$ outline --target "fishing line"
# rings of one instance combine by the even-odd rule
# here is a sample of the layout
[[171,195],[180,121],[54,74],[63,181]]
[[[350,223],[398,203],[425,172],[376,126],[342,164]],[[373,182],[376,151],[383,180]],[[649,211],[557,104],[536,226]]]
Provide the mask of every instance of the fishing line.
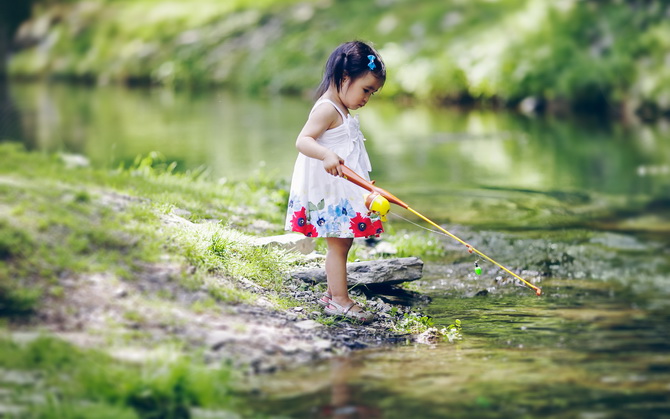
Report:
[[[413,225],[419,228],[435,234],[441,235],[447,237],[451,237],[438,230],[431,229],[414,222],[400,215],[395,213],[391,213],[393,216],[401,219],[408,223]],[[480,260],[479,256],[474,263],[474,270],[476,275],[481,275],[482,271],[481,267],[479,265]]]
[[[453,238],[456,236],[452,235],[446,234],[438,230],[434,230],[431,228],[425,227],[399,214],[392,212],[391,215],[422,229],[432,233],[438,234],[446,237]],[[470,253],[477,251],[478,254],[475,263],[475,274],[480,275],[482,274],[482,268],[478,265],[481,260],[479,257],[479,253],[474,247]],[[465,244],[469,251],[473,247],[462,241],[460,242]],[[500,266],[500,265],[496,263],[496,266]],[[517,276],[513,272],[512,275]],[[538,288],[534,288],[537,292]],[[521,280],[525,283],[526,281]]]
[[[389,192],[374,185],[374,181],[370,181],[363,178],[355,172],[343,164],[342,167],[343,177],[347,180],[371,192],[371,193],[365,196],[365,206],[372,212],[378,213],[381,217],[381,221],[386,221],[386,215],[390,210],[390,202],[400,206],[406,209],[426,222],[439,230],[440,234],[446,235],[462,244],[467,248],[469,253],[473,253],[503,270],[535,291],[538,297],[542,294],[541,289],[522,278],[504,266],[469,244],[426,217]],[[482,272],[478,264],[479,260],[475,264],[475,271],[478,275]],[[412,224],[417,225],[410,221],[406,220]],[[430,228],[425,230],[432,231]]]
[[466,242],[449,232],[431,220],[411,208],[407,207],[406,209],[418,216],[425,221],[438,229],[450,237],[464,245],[468,250],[469,253],[474,253],[500,268],[536,291],[536,295],[540,296],[542,292],[540,288],[535,286],[496,261]]
[[413,221],[395,213],[389,213],[393,216],[401,219],[417,227],[433,233],[447,237],[451,237],[438,230],[431,229],[414,222]]

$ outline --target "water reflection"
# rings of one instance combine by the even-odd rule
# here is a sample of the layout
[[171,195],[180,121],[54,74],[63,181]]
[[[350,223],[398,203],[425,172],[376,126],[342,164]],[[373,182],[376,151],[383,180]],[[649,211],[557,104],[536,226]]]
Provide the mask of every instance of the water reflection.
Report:
[[[132,90],[113,88],[90,88],[56,85],[11,85],[10,94],[20,115],[23,132],[22,138],[13,138],[25,143],[32,149],[80,153],[89,157],[96,166],[115,167],[120,162],[132,162],[137,155],[155,151],[161,152],[167,160],[179,162],[178,170],[186,170],[206,166],[217,176],[247,178],[265,162],[269,170],[289,174],[296,154],[292,139],[307,110],[307,104],[297,100],[279,97],[257,100],[233,96],[223,92],[176,92],[165,90]],[[0,138],[7,138],[11,133],[1,132]]]
[[[498,289],[487,297],[471,297],[484,283],[469,283],[467,274],[456,274],[459,262],[473,264],[454,257],[432,263],[422,289],[433,296],[433,303],[425,309],[443,326],[461,318],[465,340],[457,345],[409,346],[387,351],[362,352],[346,358],[261,379],[261,408],[295,417],[638,417],[670,414],[668,399],[670,376],[668,325],[670,206],[670,129],[663,123],[656,126],[628,127],[604,121],[569,121],[529,118],[486,110],[466,112],[417,106],[408,108],[378,101],[360,112],[377,181],[436,221],[491,228],[497,233],[449,229],[505,264],[514,267],[546,268],[545,296],[539,299],[522,291]],[[243,178],[260,168],[288,179],[296,154],[293,141],[311,105],[308,101],[279,97],[251,99],[222,92],[181,92],[19,84],[11,86],[0,117],[0,138],[21,141],[31,149],[83,153],[99,167],[113,167],[156,149],[185,170],[207,165],[215,176]],[[515,229],[521,236],[512,238],[504,229]],[[394,229],[403,224],[394,219]]]
[[[377,100],[359,112],[377,182],[437,222],[496,228],[560,228],[565,226],[670,233],[670,173],[663,168],[670,167],[670,130],[668,124],[632,127],[596,119],[566,120],[535,118],[487,110],[462,111],[424,106],[408,107]],[[136,156],[159,150],[168,161],[178,161],[177,171],[206,167],[214,177],[246,178],[259,171],[280,179],[288,179],[296,157],[294,140],[311,106],[311,101],[285,97],[252,98],[221,91],[197,92],[106,87],[93,88],[66,85],[14,84],[7,90],[12,112],[3,112],[1,120],[11,120],[21,130],[11,129],[11,124],[0,123],[0,140],[19,140],[32,149],[80,153],[88,156],[97,167],[113,167],[131,164]]]
[[[670,128],[664,121],[655,126],[629,127],[597,119],[570,121],[542,118],[530,118],[509,113],[480,110],[466,112],[422,106],[405,107],[378,100],[360,111],[376,178],[405,192],[434,193],[447,189],[483,186],[541,191],[564,190],[596,191],[614,194],[635,194],[670,195],[670,173],[663,169],[670,164]],[[310,101],[284,97],[251,98],[220,91],[194,92],[142,89],[132,90],[109,87],[92,88],[62,85],[14,84],[9,87],[9,98],[18,115],[3,113],[0,138],[17,140],[39,150],[63,150],[86,154],[95,164],[112,166],[150,151],[160,151],[170,160],[179,161],[181,169],[192,169],[205,164],[217,176],[244,177],[264,165],[266,170],[288,179],[295,156],[294,139],[303,123],[311,105]],[[21,135],[7,122],[19,118]]]
[[[442,293],[450,287],[429,291],[434,299],[428,310],[440,325],[447,325],[456,315],[463,320],[464,340],[456,344],[410,345],[398,348],[357,353],[351,356],[352,373],[337,366],[328,377],[323,368],[333,363],[265,377],[259,388],[264,396],[257,401],[264,411],[290,413],[291,417],[314,417],[327,393],[333,401],[341,394],[350,410],[362,405],[375,407],[384,418],[429,417],[620,417],[624,418],[653,417],[670,414],[670,402],[667,397],[670,379],[670,339],[664,331],[670,313],[652,313],[632,306],[626,297],[617,294],[622,290],[607,284],[593,284],[588,281],[571,281],[569,288],[564,281],[550,281],[544,286],[548,296],[540,299],[513,292],[484,298],[444,297]],[[305,385],[320,380],[320,385]],[[347,372],[339,377],[334,371]]]
[[9,86],[0,80],[0,142],[3,139],[22,139],[23,137],[22,130],[20,126],[21,122],[21,116],[10,95]]
[[357,374],[357,371],[362,367],[362,363],[358,360],[346,357],[338,357],[329,362],[331,366],[330,387],[331,396],[329,405],[319,406],[317,413],[312,417],[336,419],[375,418],[382,417],[381,410],[373,404],[366,402],[365,398],[361,398],[361,387],[351,383]]

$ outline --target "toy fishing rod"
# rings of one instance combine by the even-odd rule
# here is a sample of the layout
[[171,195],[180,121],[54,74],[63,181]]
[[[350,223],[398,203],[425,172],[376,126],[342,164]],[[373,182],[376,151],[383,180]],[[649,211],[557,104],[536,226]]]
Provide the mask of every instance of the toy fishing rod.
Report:
[[[382,221],[386,221],[386,215],[390,209],[389,201],[411,212],[448,236],[462,244],[467,248],[469,253],[474,253],[486,260],[497,266],[535,291],[537,296],[542,295],[542,290],[514,273],[504,266],[445,229],[426,217],[392,194],[384,189],[374,185],[374,181],[367,181],[351,169],[344,165],[342,165],[343,178],[371,192],[365,196],[365,206],[372,212],[378,213],[381,217]],[[477,275],[481,274],[481,269],[475,261],[475,272]]]

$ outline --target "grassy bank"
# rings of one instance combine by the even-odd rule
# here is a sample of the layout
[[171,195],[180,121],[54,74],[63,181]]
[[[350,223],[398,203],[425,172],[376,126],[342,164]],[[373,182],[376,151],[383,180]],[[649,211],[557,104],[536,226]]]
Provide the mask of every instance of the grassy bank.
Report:
[[571,1],[556,3],[535,0],[446,2],[437,0],[417,2],[395,0],[378,6],[378,2],[340,1],[335,2],[266,0],[262,2],[201,0],[190,2],[142,0],[132,1],[97,1],[37,2],[32,19],[18,31],[17,50],[9,62],[9,73],[16,77],[52,77],[100,83],[155,83],[173,86],[223,85],[254,93],[303,93],[311,90],[318,82],[326,55],[340,42],[354,38],[373,40],[389,66],[389,77],[383,96],[441,103],[465,103],[478,102],[516,106],[523,102],[523,108],[633,113],[652,119],[670,111],[670,91],[665,64],[670,28],[667,5],[661,1],[629,1],[610,3]]
[[[8,145],[2,145],[4,162],[0,171],[0,180],[2,213],[0,243],[0,286],[1,290],[0,313],[7,315],[29,313],[40,298],[59,298],[63,292],[61,281],[64,277],[112,271],[120,279],[131,280],[141,274],[147,265],[167,260],[195,267],[194,273],[182,272],[180,280],[189,287],[206,286],[214,299],[247,300],[252,297],[232,288],[207,284],[209,273],[218,272],[225,284],[226,276],[245,276],[267,287],[296,259],[277,251],[258,250],[247,244],[250,240],[242,231],[252,231],[254,221],[265,220],[277,230],[285,201],[285,190],[269,178],[224,185],[202,179],[202,173],[172,174],[174,166],[169,166],[153,157],[138,159],[133,167],[119,169],[110,173],[86,167],[67,168],[68,163],[57,156],[30,154]],[[166,224],[163,219],[170,216],[176,208],[181,217],[191,222]],[[224,221],[220,223],[201,222],[208,219]]]
[[[252,368],[244,362],[261,362],[285,351],[287,367],[300,360],[307,362],[319,348],[310,344],[328,339],[335,321],[319,314],[314,295],[319,287],[290,282],[288,271],[311,262],[300,254],[275,248],[253,246],[254,237],[281,233],[286,206],[286,183],[261,174],[240,182],[221,182],[210,178],[205,171],[181,172],[155,154],[137,159],[132,165],[111,170],[91,168],[80,156],[27,153],[19,145],[0,144],[3,163],[0,169],[0,407],[3,413],[44,417],[176,417],[251,412],[236,377]],[[381,334],[421,333],[431,326],[418,313],[396,309],[376,326]],[[322,333],[297,330],[293,323],[309,319]],[[395,242],[405,253],[418,250],[411,238]],[[357,329],[344,329],[348,340]],[[269,360],[265,370],[280,368]],[[311,291],[301,301],[295,298],[306,290]],[[307,348],[303,359],[297,345]],[[437,251],[423,244],[424,251]]]
[[[181,267],[176,278],[182,286],[192,289],[204,287],[213,299],[231,302],[253,302],[257,296],[242,289],[235,281],[241,277],[269,291],[280,291],[284,277],[290,269],[305,263],[296,253],[253,246],[253,237],[282,234],[287,198],[287,183],[261,174],[244,181],[219,183],[202,171],[176,173],[174,164],[165,163],[156,153],[137,159],[132,166],[108,171],[77,165],[79,157],[29,153],[12,144],[0,144],[4,162],[0,171],[0,315],[13,317],[27,315],[44,299],[58,300],[64,293],[62,283],[64,278],[110,272],[124,282],[143,276],[152,264],[172,263]],[[438,242],[424,242],[421,234],[405,235],[390,239],[401,255],[427,256],[441,252]],[[352,260],[361,256],[361,246],[356,243],[351,256]],[[323,250],[326,244],[319,242],[319,248]]]
[[[264,294],[247,290],[240,281],[250,281],[267,290],[267,299],[276,305],[287,304],[277,292],[287,268],[298,263],[295,255],[275,249],[260,249],[249,245],[254,220],[265,219],[267,225],[275,225],[285,201],[282,186],[260,177],[248,182],[220,185],[198,172],[178,174],[154,156],[138,159],[133,166],[108,172],[79,165],[74,157],[27,153],[15,145],[1,144],[3,162],[0,174],[0,317],[4,330],[0,336],[0,385],[3,389],[0,405],[19,416],[29,413],[38,417],[187,417],[196,409],[206,409],[243,411],[242,397],[232,397],[233,369],[224,365],[207,365],[199,351],[181,351],[185,344],[165,330],[165,337],[151,337],[142,327],[151,321],[144,305],[163,313],[165,325],[176,324],[169,311],[181,290],[200,290],[202,295],[189,305],[196,314],[216,309],[217,304],[253,303]],[[83,327],[70,325],[75,321],[86,322],[77,294],[112,313],[106,306],[119,297],[112,292],[92,293],[85,285],[99,277],[116,286],[138,286],[160,277],[155,273],[162,266],[172,267],[168,278],[138,304],[132,303],[116,317],[109,315],[101,323],[103,330],[80,330],[98,343],[89,346],[110,348],[120,344],[146,347],[153,352],[148,362],[124,362],[96,349],[81,349],[52,335],[59,330],[71,333]]]

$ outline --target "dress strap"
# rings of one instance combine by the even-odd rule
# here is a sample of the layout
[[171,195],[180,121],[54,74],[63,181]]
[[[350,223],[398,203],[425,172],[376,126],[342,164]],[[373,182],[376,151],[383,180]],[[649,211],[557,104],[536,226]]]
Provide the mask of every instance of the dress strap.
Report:
[[342,110],[332,101],[329,99],[319,99],[314,105],[310,113],[310,115],[313,113],[317,106],[324,102],[329,103],[336,109],[341,116],[343,121],[343,124],[347,120],[346,116]]

